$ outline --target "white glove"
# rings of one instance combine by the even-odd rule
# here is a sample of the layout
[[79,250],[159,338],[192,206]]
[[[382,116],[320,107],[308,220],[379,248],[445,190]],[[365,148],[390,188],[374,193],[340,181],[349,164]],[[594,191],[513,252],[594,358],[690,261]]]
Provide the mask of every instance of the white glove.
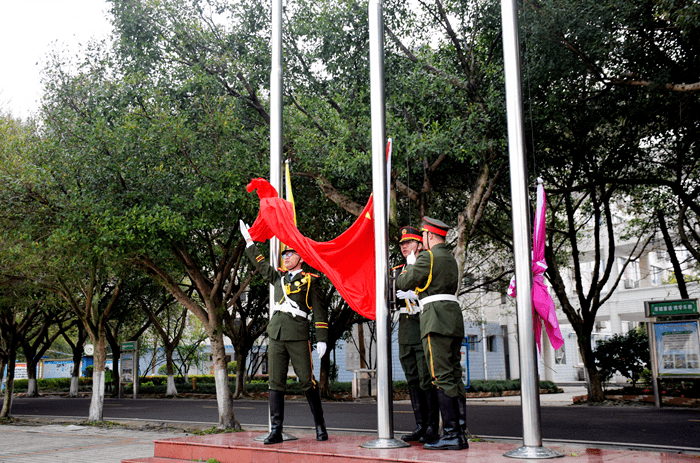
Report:
[[248,230],[249,228],[241,219],[240,222],[240,231],[246,242],[252,242],[252,239],[250,234]]
[[397,290],[396,295],[398,299],[406,299],[416,301],[418,300],[418,296],[416,295],[415,291],[407,291]]
[[414,251],[412,251],[410,255],[406,257],[406,261],[407,265],[413,265],[416,261],[416,257]]
[[318,343],[317,341],[317,349],[319,356],[319,358],[321,358],[325,355],[327,348],[327,344],[328,343],[319,341]]

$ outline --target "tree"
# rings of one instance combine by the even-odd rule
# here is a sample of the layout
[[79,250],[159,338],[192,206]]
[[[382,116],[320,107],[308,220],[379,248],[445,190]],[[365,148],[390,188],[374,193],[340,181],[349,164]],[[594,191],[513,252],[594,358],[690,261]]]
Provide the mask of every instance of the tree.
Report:
[[7,368],[7,375],[5,393],[2,409],[0,413],[0,419],[11,418],[11,414],[16,357],[21,338],[31,331],[35,320],[40,317],[40,304],[31,298],[32,287],[23,280],[4,277],[0,282],[0,333],[2,340],[5,361]]
[[69,330],[65,330],[61,333],[63,338],[70,347],[72,352],[72,357],[74,366],[71,373],[71,380],[69,392],[69,397],[74,398],[78,397],[80,370],[79,366],[82,359],[84,344],[88,337],[87,331],[82,323],[78,321]]
[[31,325],[27,326],[31,331],[20,330],[16,333],[26,361],[28,378],[27,397],[38,397],[37,372],[37,365],[51,345],[67,328],[69,314],[59,311],[58,307],[52,307],[47,294],[35,294],[37,313]]
[[[171,40],[188,40],[188,34],[208,34],[197,21],[197,13],[178,4],[167,4],[181,14],[157,16],[168,21],[163,35],[149,36],[150,27],[161,28],[163,23],[143,21],[138,15],[154,5],[114,1],[115,49],[109,51],[96,46],[88,51],[76,74],[69,73],[59,56],[50,66],[43,117],[46,122],[42,135],[48,142],[38,163],[55,174],[54,194],[66,204],[61,224],[63,234],[88,243],[92,252],[138,267],[166,288],[174,298],[200,320],[211,340],[219,408],[219,427],[238,428],[230,401],[223,340],[226,318],[235,317],[236,300],[243,291],[237,273],[243,249],[235,223],[244,215],[252,216],[252,200],[243,187],[250,178],[258,176],[265,142],[256,131],[256,121],[246,113],[247,102],[227,99],[216,79],[200,69],[186,65],[191,56],[180,55],[191,48]],[[195,290],[190,294],[182,285],[183,275]]]
[[[591,401],[604,400],[591,348],[591,334],[597,310],[617,287],[617,281],[610,281],[614,245],[611,206],[627,209],[634,195],[639,198],[660,186],[687,204],[693,203],[697,186],[695,171],[697,149],[692,141],[697,130],[696,111],[692,117],[684,109],[697,106],[698,94],[693,85],[680,85],[696,78],[700,63],[696,46],[697,24],[681,13],[684,2],[649,1],[639,2],[576,2],[550,3],[532,2],[525,5],[526,29],[524,39],[529,91],[528,107],[532,116],[531,131],[528,135],[533,163],[545,180],[552,210],[548,223],[547,274],[563,310],[577,334],[580,352],[588,373]],[[656,219],[647,215],[639,217],[642,225],[635,236],[643,236]],[[566,267],[572,268],[575,291],[568,291],[563,276]],[[589,258],[592,262],[591,278],[583,281],[581,263]],[[643,239],[636,250],[626,254],[634,259],[644,243]],[[691,149],[690,161],[685,161],[683,149]],[[590,233],[591,239],[586,244],[584,233]],[[591,255],[582,259],[584,250]]]
[[[159,291],[155,288],[147,294],[140,292],[138,299],[141,309],[148,317],[154,329],[161,340],[166,360],[167,385],[166,392],[166,397],[177,397],[177,391],[174,379],[174,364],[173,353],[180,342],[187,324],[187,309],[174,305],[174,298],[161,287]],[[156,356],[155,350],[152,355]]]

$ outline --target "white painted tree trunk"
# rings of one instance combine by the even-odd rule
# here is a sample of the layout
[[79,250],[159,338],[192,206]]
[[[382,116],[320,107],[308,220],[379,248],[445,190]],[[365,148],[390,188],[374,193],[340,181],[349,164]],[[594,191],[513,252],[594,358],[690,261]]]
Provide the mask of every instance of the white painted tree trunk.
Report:
[[106,353],[106,341],[104,332],[101,332],[97,338],[93,338],[93,342],[95,347],[94,358],[92,397],[89,409],[89,413],[88,422],[101,422],[103,419],[103,411],[105,388],[105,375]]
[[79,377],[77,377],[73,376],[72,378],[71,376],[71,382],[70,386],[69,397],[73,398],[78,397],[79,383]]
[[175,385],[174,376],[173,374],[169,374],[167,378],[167,383],[166,396],[171,397],[177,397],[178,393]]
[[240,430],[240,424],[235,420],[232,405],[232,395],[229,386],[227,367],[225,359],[225,346],[222,331],[215,331],[211,337],[211,349],[214,366],[214,374],[219,415],[218,429],[231,429]]
[[32,379],[28,379],[27,391],[26,396],[29,397],[33,397],[37,396],[37,382],[36,378],[30,378]]
[[88,422],[98,422],[103,420],[104,391],[105,383],[105,370],[100,371],[94,370],[93,372],[92,399],[90,404]]
[[233,428],[235,420],[233,416],[231,395],[228,385],[228,376],[226,368],[222,369],[215,369],[214,374],[215,380],[217,401],[219,414],[219,428],[226,429]]

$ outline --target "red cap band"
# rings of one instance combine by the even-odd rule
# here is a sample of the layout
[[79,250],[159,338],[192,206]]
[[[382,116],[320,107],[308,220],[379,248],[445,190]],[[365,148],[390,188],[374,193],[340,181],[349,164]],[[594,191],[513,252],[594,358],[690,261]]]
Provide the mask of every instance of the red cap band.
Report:
[[447,231],[437,227],[433,226],[429,223],[425,223],[423,226],[422,230],[430,232],[440,236],[446,237],[447,233]]

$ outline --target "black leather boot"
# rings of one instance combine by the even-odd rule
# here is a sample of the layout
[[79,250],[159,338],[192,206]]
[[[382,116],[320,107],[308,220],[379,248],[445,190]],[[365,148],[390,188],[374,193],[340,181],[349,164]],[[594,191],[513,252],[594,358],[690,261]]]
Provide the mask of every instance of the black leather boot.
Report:
[[437,394],[438,396],[439,406],[443,421],[443,435],[437,442],[424,444],[423,448],[430,450],[459,450],[468,448],[468,443],[464,434],[459,425],[459,412],[458,397],[453,398],[446,395],[443,389],[438,389]]
[[401,439],[406,442],[417,441],[424,435],[426,431],[427,411],[427,397],[424,391],[417,387],[409,387],[409,395],[416,423],[416,429],[409,434],[402,436]]
[[439,424],[440,414],[439,405],[436,388],[432,387],[426,391],[425,390],[428,410],[427,415],[427,425],[425,434],[419,440],[420,443],[433,443],[440,439],[440,422]]
[[264,444],[274,444],[283,442],[283,432],[284,410],[284,392],[273,390],[269,390],[269,402],[271,425],[271,433],[264,439]]
[[458,417],[459,425],[464,435],[468,436],[467,424],[466,417],[466,397],[463,395],[459,395],[457,399],[458,401]]
[[320,396],[320,392],[316,386],[306,391],[306,397],[310,407],[314,420],[316,431],[316,441],[328,441],[328,434],[326,430]]

